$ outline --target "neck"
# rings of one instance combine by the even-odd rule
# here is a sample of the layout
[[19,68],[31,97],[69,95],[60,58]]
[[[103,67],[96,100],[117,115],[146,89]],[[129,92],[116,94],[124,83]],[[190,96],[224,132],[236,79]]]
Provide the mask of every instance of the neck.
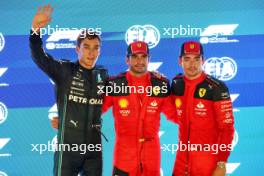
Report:
[[142,73],[136,73],[130,70],[129,69],[129,73],[133,76],[137,77],[141,77],[147,74],[147,71]]
[[200,73],[195,76],[189,76],[185,74],[185,77],[189,79],[189,80],[193,80],[199,78],[202,74],[202,72]]

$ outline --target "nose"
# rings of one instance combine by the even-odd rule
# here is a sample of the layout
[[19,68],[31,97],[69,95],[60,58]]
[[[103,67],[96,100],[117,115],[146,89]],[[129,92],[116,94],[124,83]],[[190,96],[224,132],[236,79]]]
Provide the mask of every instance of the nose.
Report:
[[140,57],[137,59],[137,63],[142,64],[146,63],[145,62],[145,58],[144,57]]
[[137,63],[140,64],[144,64],[144,60],[142,59],[138,59]]
[[190,67],[194,67],[195,65],[195,61],[190,61]]
[[91,49],[89,49],[88,52],[88,56],[94,56],[95,54],[95,50]]

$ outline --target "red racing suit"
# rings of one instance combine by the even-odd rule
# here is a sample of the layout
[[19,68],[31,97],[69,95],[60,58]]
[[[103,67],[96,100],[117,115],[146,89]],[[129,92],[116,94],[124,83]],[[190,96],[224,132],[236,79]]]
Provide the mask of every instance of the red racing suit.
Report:
[[102,111],[106,112],[108,108],[113,107],[114,124],[115,128],[116,138],[114,150],[114,159],[113,163],[114,167],[113,171],[113,175],[124,176],[160,176],[160,143],[159,138],[160,116],[161,112],[165,114],[168,119],[174,122],[177,122],[176,117],[176,110],[170,95],[170,90],[169,81],[164,78],[157,78],[149,72],[142,78],[137,78],[131,75],[129,71],[111,79],[110,77],[108,86],[112,87],[116,86],[127,87],[139,86],[148,87],[144,93],[131,92],[111,93],[107,96],[105,98],[103,105]]
[[[176,159],[173,171],[174,176],[190,175],[193,176],[211,176],[219,161],[227,161],[229,155],[231,150],[231,144],[233,139],[234,129],[234,122],[232,104],[228,89],[224,83],[204,73],[200,77],[194,80],[190,80],[181,75],[177,76],[173,79],[171,89],[175,103],[180,124],[179,127],[179,147],[176,155]],[[180,146],[182,146],[182,150],[179,150]]]

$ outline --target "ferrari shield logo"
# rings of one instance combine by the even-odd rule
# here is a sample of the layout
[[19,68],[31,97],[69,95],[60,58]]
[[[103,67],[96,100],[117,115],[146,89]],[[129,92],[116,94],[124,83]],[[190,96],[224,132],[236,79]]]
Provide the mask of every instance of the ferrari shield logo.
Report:
[[206,93],[206,89],[202,88],[200,88],[199,91],[199,95],[200,97],[204,97]]

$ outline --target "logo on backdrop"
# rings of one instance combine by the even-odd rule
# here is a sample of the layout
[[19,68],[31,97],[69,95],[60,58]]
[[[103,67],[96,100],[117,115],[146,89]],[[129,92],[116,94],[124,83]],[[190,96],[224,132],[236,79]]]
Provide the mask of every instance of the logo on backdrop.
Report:
[[2,33],[0,33],[0,53],[2,51],[5,45],[5,41],[4,37]]
[[126,42],[128,45],[133,42],[136,41],[143,41],[147,43],[149,47],[149,48],[153,48],[157,46],[160,40],[160,33],[158,29],[154,26],[149,24],[147,25],[134,25],[130,27],[129,28],[126,32],[125,37]]
[[212,57],[208,59],[207,59],[204,64],[203,67],[204,71],[208,74],[218,79],[225,81],[232,80],[230,79],[234,78],[237,72],[237,65],[235,61],[232,58],[228,57],[222,57],[220,58],[216,57]]
[[[71,48],[75,48],[75,41],[78,36],[80,32],[81,31],[75,30],[70,30],[66,31],[57,31],[51,34],[46,41],[46,48],[49,50],[56,49]],[[63,42],[59,41],[62,40],[63,40]]]
[[209,25],[200,35],[200,41],[202,44],[213,43],[230,43],[239,42],[239,40],[237,39],[230,39],[226,36],[230,36],[234,35],[234,33],[235,29],[240,25],[238,24],[223,24],[219,25]]
[[[48,39],[46,41],[46,47],[48,50],[57,49],[74,48],[76,47],[75,42],[77,38],[84,29],[86,29],[86,28],[82,28],[78,29],[79,28],[75,28],[69,29],[71,28],[66,28],[63,30],[62,30],[63,28],[58,28],[57,30],[53,29],[52,32],[49,32],[49,28],[43,33],[49,35]],[[101,35],[102,33],[101,28],[87,28],[87,29],[90,32],[94,32],[98,35]]]
[[58,117],[58,113],[57,104],[55,104],[49,109],[48,114],[49,112],[48,117],[50,120],[51,120],[56,117]]
[[0,176],[8,176],[5,172],[1,171],[0,172]]
[[[8,69],[9,68],[4,67],[6,68],[0,68],[0,78],[3,76]],[[5,83],[1,82],[3,83],[0,82],[0,87],[10,86],[8,85],[10,84]]]
[[232,143],[232,150],[234,150],[234,148],[238,143],[239,137],[237,132],[235,129],[234,137]]
[[0,124],[4,123],[7,118],[8,112],[8,110],[4,103],[0,102]]
[[11,139],[9,138],[0,138],[0,157],[4,157],[11,156],[11,154],[9,153],[2,153],[1,151],[7,144]]

